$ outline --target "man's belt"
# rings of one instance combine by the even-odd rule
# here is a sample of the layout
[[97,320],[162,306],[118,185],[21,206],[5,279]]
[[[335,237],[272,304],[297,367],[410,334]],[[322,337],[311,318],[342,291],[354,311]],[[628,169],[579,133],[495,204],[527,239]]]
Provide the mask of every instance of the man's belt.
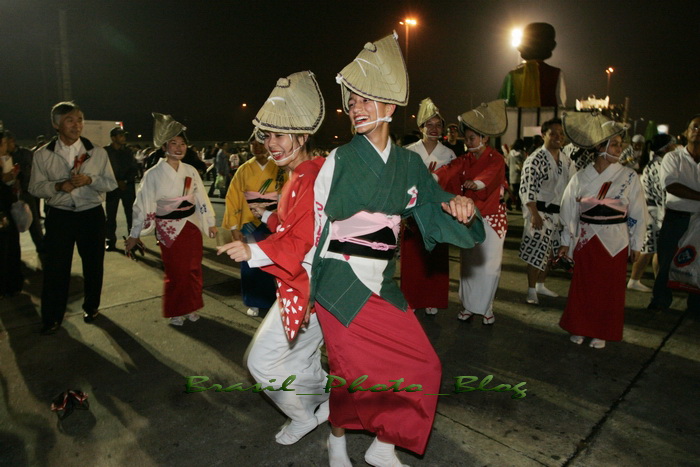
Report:
[[181,219],[186,218],[194,214],[195,210],[195,205],[186,201],[184,201],[177,209],[167,214],[163,215],[156,215],[156,218],[161,219]]
[[396,238],[391,228],[385,227],[377,231],[365,235],[354,237],[364,243],[369,243],[374,244],[374,247],[356,243],[349,241],[331,240],[329,243],[328,251],[341,254],[388,260],[392,259],[395,253],[396,247]]
[[543,212],[552,214],[556,214],[560,213],[560,206],[554,204],[546,205],[544,201],[538,201],[537,200],[536,205],[537,210]]

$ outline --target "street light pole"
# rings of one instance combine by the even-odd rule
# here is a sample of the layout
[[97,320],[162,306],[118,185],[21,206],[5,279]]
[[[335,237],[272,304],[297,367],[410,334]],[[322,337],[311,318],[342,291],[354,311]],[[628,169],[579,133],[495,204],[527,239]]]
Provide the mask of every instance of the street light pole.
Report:
[[[407,71],[408,69],[409,43],[409,27],[418,25],[416,19],[412,18],[406,18],[398,24],[405,25],[405,60]],[[404,111],[403,133],[406,134],[407,120],[408,109],[405,106]]]
[[606,97],[610,98],[610,88],[611,76],[614,71],[613,67],[609,67],[604,71],[607,75],[607,84]]

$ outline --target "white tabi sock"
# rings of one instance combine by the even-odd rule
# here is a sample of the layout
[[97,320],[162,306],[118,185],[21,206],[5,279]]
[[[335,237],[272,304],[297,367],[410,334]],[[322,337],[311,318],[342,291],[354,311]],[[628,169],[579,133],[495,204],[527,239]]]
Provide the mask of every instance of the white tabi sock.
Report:
[[401,463],[401,462],[396,455],[395,450],[395,446],[392,444],[383,442],[375,438],[369,449],[367,451],[365,455],[365,461],[372,466],[377,467],[409,467],[406,465]]
[[537,295],[537,292],[535,288],[528,288],[528,293],[526,301],[530,304],[537,304],[539,303]]
[[284,445],[290,445],[295,443],[308,433],[315,429],[318,423],[315,417],[303,422],[293,420],[282,428],[275,437],[277,443]]
[[327,443],[330,467],[352,467],[352,464],[347,454],[346,441],[346,436],[336,437],[331,433],[328,438]]
[[544,286],[544,283],[536,283],[536,287],[535,289],[537,293],[543,295],[551,297],[557,297],[560,296],[556,293],[550,290]]

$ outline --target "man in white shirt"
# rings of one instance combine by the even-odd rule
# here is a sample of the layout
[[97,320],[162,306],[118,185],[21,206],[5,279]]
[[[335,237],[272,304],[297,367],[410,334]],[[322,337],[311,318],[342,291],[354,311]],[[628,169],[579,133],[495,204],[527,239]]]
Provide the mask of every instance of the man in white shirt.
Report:
[[[688,143],[686,147],[681,147],[666,154],[662,160],[660,170],[660,180],[667,193],[664,214],[664,218],[657,243],[657,248],[659,271],[655,281],[652,298],[648,310],[664,310],[670,307],[672,300],[672,292],[667,286],[670,266],[676,251],[679,241],[688,228],[691,216],[700,212],[700,114],[696,114],[690,121],[686,131]],[[688,310],[700,311],[700,295],[689,293],[687,302]]]
[[70,279],[73,250],[76,243],[82,260],[85,296],[83,306],[85,323],[91,323],[98,314],[102,284],[105,236],[105,215],[102,204],[105,200],[105,193],[118,188],[106,151],[81,136],[83,128],[83,113],[74,102],[59,102],[51,110],[52,124],[58,134],[46,145],[37,150],[34,156],[29,190],[32,195],[46,200],[44,277],[41,302],[42,334],[53,334],[60,328],[66,309]]

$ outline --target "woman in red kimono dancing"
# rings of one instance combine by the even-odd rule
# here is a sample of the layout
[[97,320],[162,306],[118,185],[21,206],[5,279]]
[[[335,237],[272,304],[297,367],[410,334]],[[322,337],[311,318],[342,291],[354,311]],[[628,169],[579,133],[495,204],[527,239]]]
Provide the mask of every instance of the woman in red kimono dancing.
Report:
[[461,249],[460,284],[459,293],[464,309],[458,315],[458,319],[465,321],[471,319],[475,315],[481,315],[483,325],[492,325],[495,321],[493,310],[493,302],[500,278],[504,243],[507,226],[506,210],[502,199],[505,175],[505,164],[503,156],[496,150],[488,146],[489,137],[502,135],[508,127],[504,100],[497,100],[462,114],[459,118],[461,128],[468,150],[466,155],[455,160],[437,171],[438,181],[446,191],[456,194],[463,194],[474,201],[485,221],[486,240],[481,244],[469,249]]
[[277,387],[293,374],[295,391],[269,391],[265,394],[290,418],[275,437],[278,444],[291,445],[328,419],[328,394],[325,390],[326,372],[322,369],[320,348],[323,342],[323,337],[316,314],[309,311],[309,260],[304,259],[313,246],[314,236],[313,188],[316,177],[324,162],[322,157],[313,158],[308,147],[308,139],[320,126],[324,116],[324,101],[313,73],[306,70],[278,80],[276,87],[253,121],[256,128],[256,137],[262,140],[273,161],[288,171],[289,181],[284,185],[277,211],[273,213],[260,207],[253,208],[273,233],[264,240],[249,244],[237,241],[219,247],[218,254],[225,253],[237,262],[246,261],[252,267],[259,267],[275,277],[277,288],[277,299],[256,332],[244,358],[256,382]]
[[570,341],[580,345],[586,336],[591,338],[590,347],[598,349],[604,348],[607,341],[621,341],[623,334],[627,263],[637,261],[645,236],[647,211],[641,183],[638,176],[633,170],[618,163],[622,148],[623,126],[599,114],[569,113],[563,117],[563,129],[574,144],[587,148],[595,147],[597,154],[595,161],[571,179],[564,193],[561,208],[561,219],[564,227],[559,255],[566,256],[572,248],[575,265],[566,307],[559,325],[571,334]]
[[187,142],[184,135],[185,127],[167,115],[155,113],[154,144],[164,150],[166,157],[146,172],[139,186],[133,209],[133,225],[124,249],[128,254],[138,245],[143,248],[140,236],[155,231],[160,247],[165,271],[163,305],[163,316],[169,319],[170,325],[182,326],[186,317],[192,322],[200,318],[195,311],[203,308],[202,287],[202,259],[203,251],[202,232],[212,238],[216,236],[215,215],[198,172],[195,168],[181,161],[187,150]]

